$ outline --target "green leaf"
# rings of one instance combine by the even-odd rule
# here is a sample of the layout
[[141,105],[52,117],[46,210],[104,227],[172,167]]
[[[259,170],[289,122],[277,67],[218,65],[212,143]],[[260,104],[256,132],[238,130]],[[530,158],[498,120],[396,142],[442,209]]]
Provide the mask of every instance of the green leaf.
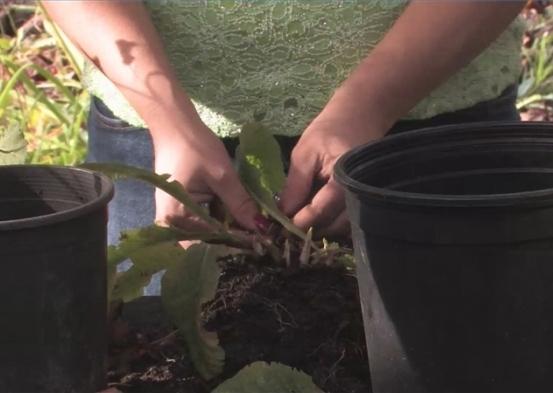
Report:
[[285,181],[285,176],[280,147],[278,143],[271,133],[259,124],[248,124],[243,127],[239,136],[240,144],[240,149],[244,159],[257,170],[258,183],[251,186],[259,186],[271,194],[271,201],[274,203],[273,195],[282,191]]
[[[150,281],[154,274],[165,269],[181,258],[184,251],[177,243],[184,240],[192,240],[215,241],[233,243],[226,234],[194,232],[187,232],[174,228],[162,227],[155,225],[123,232],[119,244],[108,248],[108,299],[113,300],[121,300],[128,302],[142,295],[142,290]],[[127,259],[133,261],[133,265],[128,271],[116,274],[116,266]]]
[[0,120],[0,165],[6,165],[23,164],[26,157],[26,142],[24,138],[23,133],[19,125],[15,122],[9,122],[6,120]]
[[198,232],[190,232],[174,227],[163,227],[156,225],[151,225],[143,228],[125,231],[121,236],[120,242],[117,247],[111,247],[109,255],[109,260],[111,264],[117,264],[123,261],[142,249],[163,242],[177,242],[187,240],[198,240],[206,242],[221,243],[229,242],[232,246],[236,245],[237,238],[230,236],[226,233]]
[[202,234],[188,234],[183,231],[177,231],[170,228],[153,225],[141,228],[125,231],[121,234],[119,245],[109,247],[108,260],[108,265],[116,265],[122,262],[128,258],[132,258],[138,255],[150,247],[155,246],[161,243],[175,243],[182,240],[198,240],[202,239]]
[[71,104],[80,106],[80,104],[77,100],[75,96],[60,80],[60,79],[55,76],[49,71],[47,69],[36,64],[32,64],[32,68],[39,74],[47,80],[54,84],[60,93],[62,93],[68,100]]
[[243,393],[247,392],[264,393],[322,393],[323,391],[313,383],[312,379],[309,375],[285,365],[277,363],[268,363],[259,361],[251,364],[245,367],[232,378],[227,380],[217,387],[212,393]]
[[130,178],[146,182],[164,191],[175,198],[185,206],[187,210],[199,217],[207,223],[218,229],[222,229],[222,224],[210,216],[207,210],[203,208],[195,202],[185,190],[181,184],[176,181],[168,181],[169,175],[159,175],[151,171],[145,169],[114,163],[87,163],[80,166],[84,168],[101,172],[113,178],[114,180],[124,178]]
[[7,105],[9,96],[14,89],[16,84],[19,80],[22,75],[24,75],[24,71],[31,65],[27,64],[17,68],[7,83],[0,92],[0,115]]
[[183,257],[185,250],[175,242],[171,241],[154,244],[143,248],[138,251],[134,251],[130,257],[132,261],[133,265],[127,270],[118,274],[115,280],[114,286],[110,300],[121,300],[127,302],[142,296],[143,288],[150,282],[153,275],[176,264]]
[[113,299],[113,292],[115,285],[117,277],[117,264],[111,263],[110,265],[109,257],[110,251],[116,247],[110,246],[108,248],[108,253],[107,276],[107,294],[108,304],[112,304],[111,303]]
[[3,36],[4,37],[0,37],[0,51],[4,52],[4,51],[6,52],[11,49],[13,40]]
[[274,195],[282,191],[285,180],[285,176],[279,144],[269,132],[259,125],[254,124],[243,127],[239,137],[240,145],[236,152],[239,175],[244,185],[259,205],[270,215],[289,231],[302,239],[306,239],[306,235],[289,220],[280,210],[275,202]]
[[[70,123],[66,116],[62,113],[56,104],[45,95],[44,91],[37,87],[33,80],[24,73],[18,74],[18,79],[22,79],[20,81],[31,94],[30,94],[34,99],[42,104],[46,107],[62,122],[69,127]],[[7,66],[12,72],[16,72],[14,76],[21,70],[18,65],[8,60],[3,56],[1,60],[3,65]],[[28,64],[24,66],[25,68],[33,65],[32,64]],[[3,107],[0,102],[0,112]]]
[[527,95],[527,94],[533,86],[535,84],[535,80],[534,77],[528,77],[521,82],[518,87],[517,95],[519,99]]
[[162,279],[161,292],[162,301],[167,312],[185,339],[190,357],[201,376],[206,379],[210,379],[221,373],[223,369],[225,353],[219,345],[216,333],[206,331],[201,325],[201,304],[214,298],[220,274],[220,269],[217,264],[217,258],[222,249],[220,246],[212,246],[205,244],[197,244],[188,248],[183,258],[168,268]]

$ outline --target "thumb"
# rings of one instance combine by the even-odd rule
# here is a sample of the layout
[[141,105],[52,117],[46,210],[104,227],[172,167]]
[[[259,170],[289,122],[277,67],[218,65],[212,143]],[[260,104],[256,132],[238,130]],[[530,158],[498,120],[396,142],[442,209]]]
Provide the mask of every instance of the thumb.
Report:
[[234,219],[243,227],[250,230],[254,230],[259,229],[258,221],[259,211],[256,203],[245,189],[241,183],[237,173],[230,166],[219,179],[210,179],[208,184],[212,190],[222,201],[226,205]]
[[297,158],[297,155],[292,155],[288,174],[283,191],[281,195],[280,206],[281,210],[288,216],[292,216],[297,212],[305,205],[313,187],[313,182],[315,171],[315,163],[311,161],[307,161]]

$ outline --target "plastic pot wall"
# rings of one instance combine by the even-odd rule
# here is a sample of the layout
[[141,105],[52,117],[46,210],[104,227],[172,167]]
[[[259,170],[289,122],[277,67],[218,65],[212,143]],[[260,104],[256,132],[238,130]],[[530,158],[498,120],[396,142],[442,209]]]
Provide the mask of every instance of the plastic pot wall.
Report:
[[375,392],[553,392],[553,231],[553,125],[545,123],[493,123],[453,126],[422,130],[387,138],[348,153],[336,164],[336,178],[345,186],[348,212],[352,225],[359,283],[372,383]]
[[0,295],[0,392],[95,392],[105,387],[107,346],[106,312],[106,240],[107,204],[113,193],[113,186],[107,178],[99,174],[74,168],[41,166],[0,166],[0,259],[2,266]]

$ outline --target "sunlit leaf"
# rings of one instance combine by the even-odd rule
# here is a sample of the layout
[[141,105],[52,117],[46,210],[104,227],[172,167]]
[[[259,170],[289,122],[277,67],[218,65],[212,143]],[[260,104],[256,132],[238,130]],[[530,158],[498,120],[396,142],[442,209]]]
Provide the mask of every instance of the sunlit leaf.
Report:
[[252,124],[244,127],[240,134],[240,145],[236,152],[236,156],[238,163],[238,169],[241,180],[252,196],[263,209],[289,231],[304,239],[306,235],[289,220],[280,210],[273,197],[281,191],[285,181],[285,174],[279,145],[273,136],[261,126]]
[[[174,228],[169,228],[153,225],[143,228],[126,231],[122,234],[118,245],[108,247],[108,297],[111,301],[118,300],[128,302],[142,295],[143,288],[149,284],[153,275],[167,268],[181,258],[184,251],[178,244],[179,241],[188,240],[197,240],[227,243],[233,244],[224,234],[205,232],[188,232]],[[116,274],[116,266],[129,259],[134,263],[127,271]]]
[[[183,236],[179,236],[169,229],[152,225],[148,227],[124,232],[121,236],[119,244],[108,248],[108,297],[111,301],[120,300],[128,302],[142,295],[144,287],[150,282],[153,275],[166,268],[177,259],[182,251],[177,243]],[[133,264],[127,271],[116,274],[117,265],[129,258]]]
[[282,191],[285,181],[285,176],[280,147],[273,135],[260,125],[256,124],[250,124],[243,127],[239,136],[240,142],[240,150],[243,157],[250,164],[257,169],[257,176],[259,183],[252,185],[252,187],[259,186],[265,191],[271,194],[271,201],[274,203],[273,195]]
[[312,378],[303,372],[282,364],[276,363],[268,363],[259,361],[246,366],[233,377],[227,380],[217,387],[212,393],[244,393],[248,392],[263,393],[322,393],[323,391],[313,383]]
[[176,242],[164,242],[142,248],[140,251],[134,251],[130,258],[133,264],[127,271],[119,273],[116,277],[110,301],[119,300],[126,302],[136,299],[142,295],[144,287],[148,285],[154,274],[155,274],[170,267],[183,257],[184,251]]

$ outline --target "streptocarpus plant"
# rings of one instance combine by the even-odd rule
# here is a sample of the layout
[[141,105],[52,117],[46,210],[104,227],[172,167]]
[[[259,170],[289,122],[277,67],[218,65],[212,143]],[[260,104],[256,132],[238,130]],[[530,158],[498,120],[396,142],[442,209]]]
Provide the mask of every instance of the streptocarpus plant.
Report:
[[[268,235],[249,233],[219,221],[210,216],[208,211],[194,201],[177,181],[169,181],[167,175],[158,175],[147,170],[115,164],[85,164],[86,168],[103,172],[113,178],[132,178],[147,182],[163,190],[178,200],[204,224],[205,229],[192,232],[173,226],[165,227],[154,225],[125,232],[117,246],[110,246],[108,258],[108,296],[111,302],[128,302],[142,295],[143,288],[149,283],[153,275],[161,271],[165,271],[161,284],[161,294],[163,306],[183,337],[190,357],[201,376],[206,379],[213,378],[222,371],[224,364],[224,351],[218,344],[217,334],[202,329],[200,319],[201,305],[214,297],[220,273],[216,260],[234,253],[266,255],[285,268],[292,268],[292,261],[299,261],[299,265],[343,263],[351,263],[351,252],[335,243],[312,241],[312,231],[305,233],[298,228],[279,210],[274,197],[284,186],[285,176],[279,146],[272,135],[258,125],[248,125],[242,130],[236,156],[240,178],[265,215],[272,219],[274,223]],[[299,372],[285,371],[286,366],[274,365],[281,368],[276,371],[263,365],[253,365],[250,369],[244,370],[247,380],[255,370],[283,375],[290,373],[301,379]],[[132,265],[127,271],[117,272],[117,266],[130,258]],[[178,243],[184,240],[201,241],[185,250]],[[226,391],[224,386],[215,391]]]

